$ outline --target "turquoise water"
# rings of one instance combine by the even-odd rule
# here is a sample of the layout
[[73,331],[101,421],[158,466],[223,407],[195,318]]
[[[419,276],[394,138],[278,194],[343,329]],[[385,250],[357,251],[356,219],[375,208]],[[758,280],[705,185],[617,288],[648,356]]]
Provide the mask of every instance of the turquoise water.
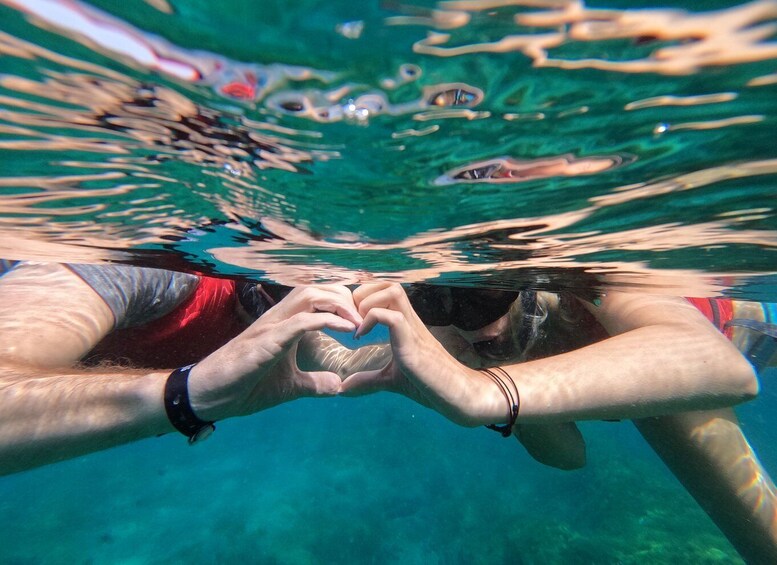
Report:
[[[389,280],[542,288],[637,287],[646,292],[731,296],[777,302],[777,219],[773,207],[777,179],[774,29],[775,3],[591,2],[582,20],[612,24],[582,28],[560,10],[523,5],[466,5],[469,21],[461,25],[454,5],[339,2],[159,1],[64,3],[70,11],[55,16],[52,3],[33,16],[37,3],[1,0],[0,10],[0,258],[61,261],[120,261],[266,279],[287,284]],[[169,435],[0,479],[0,560],[4,563],[741,563],[735,551],[628,423],[583,422],[589,459],[585,470],[565,473],[536,464],[512,438],[458,427],[403,398],[386,394],[356,399],[304,400],[219,425],[215,438],[193,448]],[[739,409],[745,430],[768,471],[777,472],[773,432],[777,407],[773,375],[765,375],[761,397]],[[484,45],[520,35],[523,47],[492,53]],[[541,10],[558,19],[542,26],[528,17]],[[446,42],[430,43],[428,32],[451,34]],[[754,29],[764,30],[760,40],[744,41]],[[547,35],[545,50],[530,47]]]
[[690,6],[617,3],[567,8],[565,3],[492,3],[426,4],[273,3],[145,2],[70,4],[5,1],[0,4],[3,26],[2,121],[3,256],[189,266],[222,274],[260,277],[290,284],[319,281],[359,282],[370,278],[536,287],[626,286],[685,295],[729,294],[763,301],[774,299],[775,216],[772,208],[776,170],[773,139],[775,111],[773,4],[704,3],[704,11],[685,11]]
[[300,402],[239,421],[224,422],[203,449],[191,449],[176,436],[153,440],[6,478],[2,480],[4,528],[3,551],[7,563],[672,563],[740,563],[736,553],[655,456],[649,454],[630,424],[591,424],[582,426],[590,447],[587,469],[571,473],[544,468],[529,458],[512,438],[508,442],[486,430],[462,430],[398,397],[378,396],[357,401]]

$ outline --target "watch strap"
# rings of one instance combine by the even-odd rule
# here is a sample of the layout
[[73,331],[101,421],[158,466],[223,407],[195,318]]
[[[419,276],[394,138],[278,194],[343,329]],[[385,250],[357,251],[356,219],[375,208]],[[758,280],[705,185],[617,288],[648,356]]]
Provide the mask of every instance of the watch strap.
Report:
[[215,429],[214,422],[202,420],[196,415],[191,407],[188,390],[188,380],[191,369],[196,365],[192,364],[175,370],[170,375],[165,383],[164,400],[166,413],[170,422],[179,432],[188,437],[190,444],[206,437]]

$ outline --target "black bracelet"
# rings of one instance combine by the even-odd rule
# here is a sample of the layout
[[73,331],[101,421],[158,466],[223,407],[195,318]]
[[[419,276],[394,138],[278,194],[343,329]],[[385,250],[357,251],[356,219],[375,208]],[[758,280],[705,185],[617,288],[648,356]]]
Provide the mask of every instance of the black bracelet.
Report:
[[[505,398],[508,404],[508,423],[504,425],[491,424],[486,426],[487,428],[498,432],[505,438],[510,436],[518,416],[520,405],[520,396],[517,387],[512,378],[503,368],[498,366],[491,369],[480,369],[480,371],[488,376],[499,387]],[[495,371],[497,371],[507,380],[512,384],[512,388],[516,393],[514,398],[510,388]]]
[[179,368],[172,372],[166,381],[164,395],[164,401],[166,413],[171,424],[180,432],[189,438],[189,444],[204,440],[216,429],[213,421],[205,421],[198,418],[191,407],[188,390],[188,376],[194,364],[183,367]]

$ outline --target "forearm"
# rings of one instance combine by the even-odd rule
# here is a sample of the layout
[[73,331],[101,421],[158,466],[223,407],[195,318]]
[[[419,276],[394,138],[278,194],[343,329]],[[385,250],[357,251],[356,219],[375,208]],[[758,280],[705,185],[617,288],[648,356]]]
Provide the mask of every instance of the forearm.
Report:
[[39,371],[16,368],[1,368],[0,373],[0,440],[0,475],[20,471],[167,432],[174,431],[166,416],[163,400],[163,391],[167,373],[149,373],[126,371],[109,372],[105,371],[81,372],[74,369],[47,374]]
[[575,351],[518,365],[506,367],[520,392],[521,406],[519,421],[565,421],[595,419],[630,419],[689,410],[698,410],[730,406],[752,398],[757,393],[758,385],[751,366],[724,337],[711,332],[695,331],[693,327],[677,324],[642,327]]

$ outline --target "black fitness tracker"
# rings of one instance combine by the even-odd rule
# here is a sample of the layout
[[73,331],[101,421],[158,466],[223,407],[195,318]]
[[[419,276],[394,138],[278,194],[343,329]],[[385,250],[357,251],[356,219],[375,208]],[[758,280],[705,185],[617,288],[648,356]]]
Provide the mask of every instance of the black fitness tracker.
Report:
[[215,430],[214,422],[202,420],[195,415],[191,406],[188,391],[188,380],[189,374],[194,364],[179,368],[172,372],[166,381],[164,395],[165,410],[169,420],[176,429],[188,438],[188,443],[192,445],[209,437]]

